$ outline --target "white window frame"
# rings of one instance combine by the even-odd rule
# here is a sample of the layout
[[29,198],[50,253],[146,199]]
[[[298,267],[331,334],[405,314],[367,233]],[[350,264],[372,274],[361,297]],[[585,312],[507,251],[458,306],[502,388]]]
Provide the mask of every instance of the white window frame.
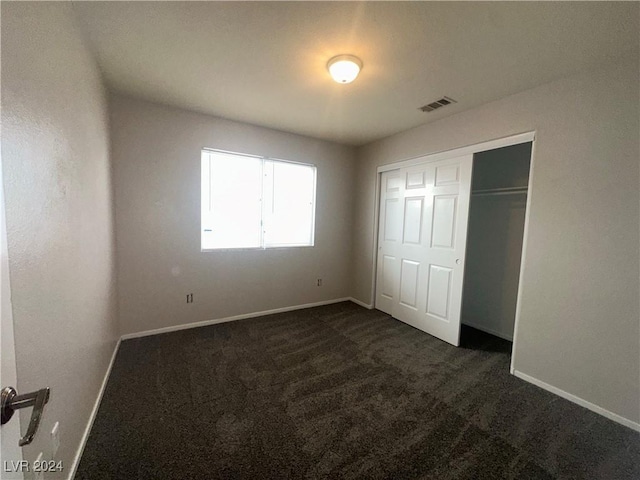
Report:
[[[261,230],[260,239],[261,246],[255,247],[232,247],[210,248],[202,248],[202,236],[204,228],[201,214],[200,229],[200,246],[201,252],[248,251],[281,249],[292,248],[309,248],[315,246],[316,206],[317,180],[317,165],[309,163],[287,160],[273,157],[261,156],[205,147],[201,149],[201,173],[202,171],[202,154],[207,153],[217,153],[257,159],[260,159],[262,163],[262,170],[264,173],[265,163],[268,161],[276,163],[286,163],[311,167],[313,174],[313,187],[312,198],[311,221],[310,243],[278,245],[266,245],[264,230],[261,225],[260,232]],[[262,212],[261,217],[263,223],[265,218],[265,206],[262,200],[264,197],[264,192],[260,192],[262,205]],[[204,188],[204,179],[201,178],[200,202],[202,207]],[[209,189],[211,187],[209,182]]]

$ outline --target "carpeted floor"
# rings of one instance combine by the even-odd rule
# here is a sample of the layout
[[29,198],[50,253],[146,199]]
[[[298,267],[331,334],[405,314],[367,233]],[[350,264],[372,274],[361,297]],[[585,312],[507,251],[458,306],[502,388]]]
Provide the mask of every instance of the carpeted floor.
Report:
[[465,327],[460,349],[451,346],[385,315],[347,302],[333,305],[125,341],[121,345],[108,385],[75,479],[251,479],[278,478],[499,479],[640,479],[640,434],[509,375],[510,343]]

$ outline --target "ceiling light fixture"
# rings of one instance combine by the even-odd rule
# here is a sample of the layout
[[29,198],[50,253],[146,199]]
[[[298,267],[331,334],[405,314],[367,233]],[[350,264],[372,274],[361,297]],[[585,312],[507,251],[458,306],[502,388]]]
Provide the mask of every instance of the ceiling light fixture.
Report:
[[352,55],[339,55],[330,59],[327,65],[328,70],[334,80],[338,83],[344,84],[351,83],[358,75],[362,66],[362,61],[358,58]]

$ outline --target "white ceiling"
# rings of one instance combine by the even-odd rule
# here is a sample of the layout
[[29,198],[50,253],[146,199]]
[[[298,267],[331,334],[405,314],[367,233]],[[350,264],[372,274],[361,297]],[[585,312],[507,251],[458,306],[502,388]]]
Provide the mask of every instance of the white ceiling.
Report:
[[[209,114],[352,145],[359,145],[535,86],[601,64],[639,55],[639,4],[635,2],[543,2],[471,2],[74,2],[74,7],[110,88],[122,93]],[[334,84],[326,70],[327,59],[345,53],[358,55],[365,64],[359,78],[350,85]],[[447,95],[459,103],[428,114],[418,111],[418,107]]]

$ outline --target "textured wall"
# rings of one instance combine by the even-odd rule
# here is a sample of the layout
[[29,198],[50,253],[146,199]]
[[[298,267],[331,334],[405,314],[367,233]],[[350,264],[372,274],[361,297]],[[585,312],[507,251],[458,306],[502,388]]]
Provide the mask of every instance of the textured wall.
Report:
[[476,143],[527,131],[536,131],[533,159],[530,223],[524,259],[520,321],[516,333],[515,369],[636,422],[640,421],[639,220],[639,133],[638,62],[634,61],[563,79],[373,143],[358,150],[358,161],[353,255],[354,277],[353,297],[365,302],[371,301],[376,166],[408,158]]
[[[67,477],[116,342],[113,219],[106,98],[94,60],[84,46],[73,22],[70,3],[2,2],[2,162],[6,200],[9,261],[15,332],[19,392],[27,392],[47,386],[51,387],[51,398],[41,425],[41,431],[32,445],[24,448],[25,459],[32,460],[42,451],[46,459],[50,452],[50,432],[54,422],[60,421],[61,444],[57,457],[64,462],[65,472],[58,476]],[[23,413],[23,431],[27,425],[30,409]]]
[[[110,102],[116,209],[116,224],[118,263],[119,319],[122,334],[344,297],[349,295],[351,286],[350,263],[352,212],[351,196],[354,167],[353,149],[348,147],[127,98],[113,96]],[[315,247],[200,252],[200,151],[205,147],[317,164],[317,193]],[[186,293],[194,293],[194,304],[186,304]],[[315,286],[318,277],[323,278],[323,287]]]

